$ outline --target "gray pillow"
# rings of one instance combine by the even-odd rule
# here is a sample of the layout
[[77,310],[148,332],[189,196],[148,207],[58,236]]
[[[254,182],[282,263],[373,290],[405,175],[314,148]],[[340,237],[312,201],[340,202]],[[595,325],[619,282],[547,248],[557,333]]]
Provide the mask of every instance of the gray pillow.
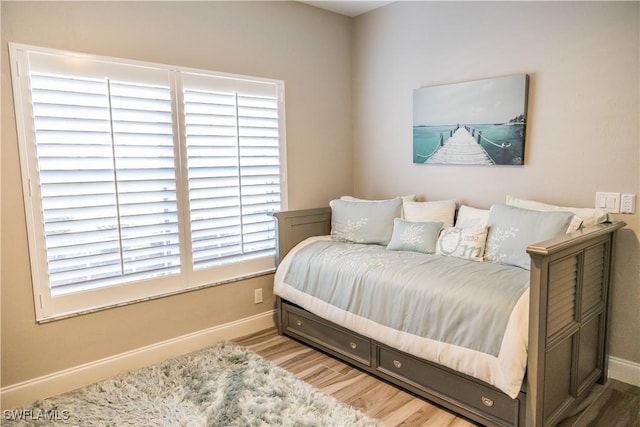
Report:
[[512,206],[528,209],[542,211],[570,211],[583,221],[577,224],[574,231],[580,228],[584,228],[609,221],[609,214],[601,209],[593,208],[579,208],[558,206],[530,200],[522,199],[507,195],[506,198],[506,204]]
[[444,222],[416,222],[408,221],[397,218],[394,220],[393,235],[386,249],[392,250],[411,251],[431,254],[435,252],[437,239]]
[[333,200],[329,203],[332,210],[332,227],[331,234],[334,240],[348,242],[387,245],[391,239],[393,228],[394,219],[401,216],[402,201],[401,197],[384,201],[357,201]]
[[499,263],[513,265],[526,269],[530,269],[530,258],[526,251],[528,245],[546,240],[565,233],[574,215],[572,212],[547,212],[524,209],[500,204],[496,204],[491,207],[488,220],[489,231],[485,254],[487,260]]

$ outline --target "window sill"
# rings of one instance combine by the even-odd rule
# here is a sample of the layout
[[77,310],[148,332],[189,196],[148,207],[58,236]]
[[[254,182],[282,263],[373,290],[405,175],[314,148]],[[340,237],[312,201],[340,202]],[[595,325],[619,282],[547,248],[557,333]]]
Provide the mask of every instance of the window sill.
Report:
[[234,283],[273,274],[277,269],[273,268],[256,273],[233,278],[228,280],[219,281],[185,289],[128,301],[120,303],[88,309],[72,313],[53,316],[45,319],[36,320],[36,324],[45,324],[67,319],[86,315],[102,311],[158,299],[170,297],[182,294],[201,290],[218,286]]

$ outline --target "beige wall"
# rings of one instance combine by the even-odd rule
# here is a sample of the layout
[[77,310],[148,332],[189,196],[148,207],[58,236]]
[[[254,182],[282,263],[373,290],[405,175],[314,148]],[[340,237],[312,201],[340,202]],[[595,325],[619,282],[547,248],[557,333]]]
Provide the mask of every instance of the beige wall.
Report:
[[[639,96],[640,16],[638,2],[607,2],[399,2],[378,9],[355,19],[353,72],[354,78],[354,184],[356,194],[363,197],[380,197],[416,193],[430,200],[456,198],[459,202],[483,208],[504,200],[506,194],[569,206],[593,206],[596,190],[640,194]],[[521,73],[530,74],[528,118],[524,167],[477,167],[412,165],[412,90],[418,87],[494,77]],[[611,355],[640,363],[640,280],[639,215],[615,215],[629,225],[619,233],[613,285],[611,332]]]
[[[283,2],[133,2],[129,3],[111,2],[18,2],[2,1],[1,6],[2,85],[1,208],[2,245],[1,294],[1,381],[2,387],[263,312],[273,309],[272,276],[192,292],[42,325],[35,325],[13,103],[9,69],[7,41],[118,57],[285,80],[289,191],[290,208],[321,206],[332,198],[352,191],[351,152],[351,85],[350,52],[351,22],[348,18],[297,3]],[[264,288],[264,304],[253,305],[253,288]]]
[[[34,317],[7,49],[8,41],[284,80],[286,84],[288,185],[290,208],[321,206],[338,195],[352,193],[375,197],[416,192],[432,200],[455,197],[461,202],[485,208],[509,194],[556,203],[592,206],[595,190],[639,193],[638,64],[638,3],[478,3],[402,2],[383,7],[353,20],[301,4],[286,2],[124,2],[12,2],[2,1],[1,8],[2,83],[1,208],[1,354],[3,387],[98,359],[270,310],[272,305],[271,276],[179,295],[37,326]],[[411,164],[412,89],[422,86],[497,76],[524,72],[531,75],[526,165],[518,168],[432,167]],[[640,327],[638,216],[619,216],[630,224],[620,236],[613,297],[612,354],[618,357],[640,363],[637,333]],[[253,288],[264,287],[265,304],[253,305]]]

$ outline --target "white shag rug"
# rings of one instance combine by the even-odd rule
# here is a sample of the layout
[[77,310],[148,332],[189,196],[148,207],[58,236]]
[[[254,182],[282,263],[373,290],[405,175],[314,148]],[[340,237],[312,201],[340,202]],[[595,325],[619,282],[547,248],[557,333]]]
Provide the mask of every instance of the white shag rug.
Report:
[[255,426],[381,426],[381,423],[342,403],[297,378],[292,374],[243,347],[227,342],[221,342],[213,346],[128,373],[61,395],[35,402],[27,408],[20,408],[4,414],[1,426]]

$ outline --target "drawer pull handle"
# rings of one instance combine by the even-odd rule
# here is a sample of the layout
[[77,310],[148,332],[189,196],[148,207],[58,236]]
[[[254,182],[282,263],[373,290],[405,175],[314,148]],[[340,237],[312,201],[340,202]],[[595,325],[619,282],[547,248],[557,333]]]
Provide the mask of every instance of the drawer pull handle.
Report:
[[394,360],[393,363],[396,368],[400,368],[402,367],[402,363],[399,361],[398,360]]
[[355,349],[357,348],[357,344],[353,342],[349,342],[351,343],[349,344],[351,349]]
[[494,405],[494,401],[492,399],[482,396],[482,398],[481,399],[483,404],[488,407],[492,407]]
[[301,326],[302,325],[302,321],[301,320],[297,320],[296,323],[297,326]]

